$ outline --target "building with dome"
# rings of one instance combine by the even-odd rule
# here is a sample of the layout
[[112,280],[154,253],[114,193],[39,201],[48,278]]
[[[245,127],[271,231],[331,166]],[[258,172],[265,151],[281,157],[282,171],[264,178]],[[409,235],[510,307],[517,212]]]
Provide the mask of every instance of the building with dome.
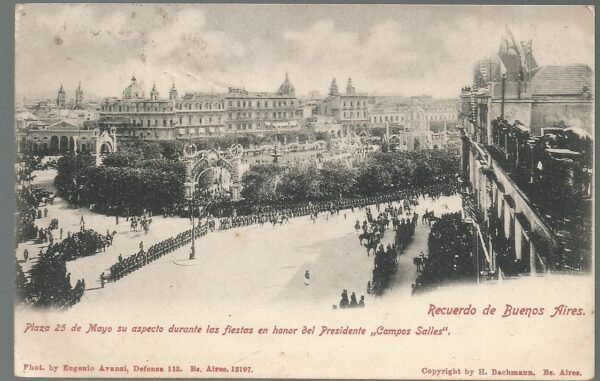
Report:
[[281,95],[285,95],[293,97],[295,96],[295,89],[293,85],[289,80],[289,76],[288,72],[286,72],[284,81],[280,87],[277,93]]
[[129,85],[123,90],[122,97],[123,101],[137,100],[141,100],[145,99],[145,93],[143,89],[137,81],[134,75]]
[[258,132],[263,132],[299,129],[303,113],[301,105],[295,95],[295,89],[289,78],[288,72],[286,73],[284,81],[276,92],[272,93],[264,92],[250,92],[242,88],[229,88],[229,92],[224,96],[226,112],[226,131],[230,133],[251,131]]
[[253,132],[296,129],[301,127],[299,121],[302,117],[302,110],[295,95],[295,89],[286,72],[284,81],[276,92],[249,92],[244,89],[232,88],[225,94],[212,94],[200,92],[191,92],[180,96],[174,83],[170,89],[168,98],[161,98],[155,83],[146,98],[144,88],[133,76],[129,85],[123,90],[122,98],[107,98],[101,104],[98,124],[103,130],[115,125],[119,139],[128,140],[148,139],[153,140],[185,139],[215,136],[243,131]]

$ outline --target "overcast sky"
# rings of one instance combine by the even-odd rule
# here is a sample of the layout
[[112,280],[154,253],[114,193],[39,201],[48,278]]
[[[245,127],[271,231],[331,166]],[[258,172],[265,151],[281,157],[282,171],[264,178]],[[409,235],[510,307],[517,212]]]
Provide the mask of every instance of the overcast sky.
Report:
[[162,96],[166,96],[173,80],[180,91],[224,91],[229,86],[242,86],[254,91],[276,91],[287,70],[298,94],[303,95],[313,90],[325,94],[333,77],[344,90],[347,78],[352,77],[356,90],[361,92],[412,95],[428,94],[438,97],[456,97],[462,85],[471,83],[475,60],[496,54],[506,25],[511,29],[518,41],[533,39],[534,55],[540,65],[579,63],[594,64],[594,18],[591,10],[583,6],[514,6],[334,5],[132,5],[114,4],[70,5],[27,4],[18,7],[16,13],[16,96],[54,95],[62,82],[69,98],[80,80],[85,92],[101,96],[119,96],[134,74],[148,92],[155,81]]

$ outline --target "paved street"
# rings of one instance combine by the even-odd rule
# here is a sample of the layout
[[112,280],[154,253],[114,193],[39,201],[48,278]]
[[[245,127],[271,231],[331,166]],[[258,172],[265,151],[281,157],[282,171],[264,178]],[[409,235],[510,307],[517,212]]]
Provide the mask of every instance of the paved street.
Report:
[[[292,303],[331,309],[333,304],[338,304],[342,289],[364,296],[367,304],[379,303],[385,299],[410,296],[410,286],[415,280],[416,270],[412,260],[422,250],[427,253],[428,225],[418,224],[413,239],[399,259],[399,269],[392,289],[377,300],[366,294],[366,286],[373,268],[373,256],[367,257],[365,248],[359,245],[354,225],[355,221],[365,219],[364,211],[343,211],[334,216],[322,214],[314,224],[309,217],[294,218],[285,226],[257,225],[212,233],[196,241],[197,260],[189,261],[189,245],[163,257],[115,283],[108,283],[103,290],[99,288],[99,275],[116,262],[120,253],[125,257],[138,250],[140,240],[146,247],[191,227],[188,219],[155,216],[149,233],[129,232],[129,225],[122,217],[118,226],[114,218],[91,212],[87,209],[72,209],[67,207],[63,199],[57,198],[53,205],[48,205],[48,217],[37,220],[38,226],[47,226],[52,218],[58,218],[66,236],[67,231],[78,231],[81,214],[85,218],[86,226],[104,234],[107,229],[117,231],[113,246],[107,248],[106,252],[69,262],[67,267],[73,282],[84,278],[88,289],[75,309],[85,309],[104,304],[115,306],[133,303],[148,303],[160,301],[158,305],[174,306],[196,300],[206,304],[235,303],[239,305],[281,304]],[[436,210],[436,215],[460,209],[460,197],[442,197],[436,201],[421,199],[415,211],[421,216],[425,209]],[[52,171],[43,171],[35,180],[36,184],[51,188]],[[24,268],[34,261],[40,246],[27,243],[19,246],[17,255],[21,259],[24,248],[28,246],[33,258]],[[384,246],[393,241],[394,233],[390,228],[383,239]],[[304,273],[307,269],[311,275],[311,285],[304,285]]]

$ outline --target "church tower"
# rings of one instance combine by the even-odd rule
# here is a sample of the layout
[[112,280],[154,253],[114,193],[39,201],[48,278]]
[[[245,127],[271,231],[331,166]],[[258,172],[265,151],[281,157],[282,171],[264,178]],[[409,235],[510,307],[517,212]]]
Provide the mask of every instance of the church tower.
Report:
[[346,93],[350,95],[355,94],[355,89],[352,83],[352,79],[350,78],[349,77],[347,86],[346,91]]
[[79,82],[79,85],[75,93],[75,108],[78,109],[82,108],[83,106],[83,92],[81,86],[81,82]]
[[336,78],[333,78],[330,88],[329,92],[329,96],[335,96],[339,95],[338,87],[337,85]]
[[154,101],[158,100],[158,95],[159,95],[158,91],[156,87],[156,83],[154,83],[153,87],[150,93],[150,98],[153,102]]
[[172,87],[169,92],[169,99],[172,100],[176,100],[178,96],[178,92],[176,88],[174,83],[173,82]]
[[57,99],[57,106],[60,108],[64,108],[66,103],[66,96],[65,91],[62,84],[58,92]]

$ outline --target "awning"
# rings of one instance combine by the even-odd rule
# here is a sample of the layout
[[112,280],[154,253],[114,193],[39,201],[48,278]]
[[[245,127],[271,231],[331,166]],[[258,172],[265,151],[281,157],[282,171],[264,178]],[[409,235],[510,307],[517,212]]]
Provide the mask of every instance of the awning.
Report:
[[196,130],[195,128],[191,128],[190,130],[189,128],[189,134],[196,134]]
[[492,175],[490,175],[491,178],[494,182],[499,190],[503,193],[505,193],[505,188],[501,182],[500,182],[495,174],[496,173],[492,173]]
[[205,128],[198,128],[198,134],[204,134],[206,133]]
[[525,126],[521,124],[516,123],[514,126],[515,129],[519,132],[525,134],[525,133],[529,133],[529,129]]
[[517,213],[516,216],[516,218],[521,226],[525,233],[528,234],[531,232],[531,226],[525,215],[522,213]]
[[513,198],[509,195],[504,195],[504,199],[505,199],[510,208],[514,210],[516,206],[516,204]]
[[185,133],[185,129],[182,128],[178,129],[179,136],[180,135],[184,135]]
[[214,133],[215,131],[216,130],[212,127],[209,127],[208,130],[209,132]]

